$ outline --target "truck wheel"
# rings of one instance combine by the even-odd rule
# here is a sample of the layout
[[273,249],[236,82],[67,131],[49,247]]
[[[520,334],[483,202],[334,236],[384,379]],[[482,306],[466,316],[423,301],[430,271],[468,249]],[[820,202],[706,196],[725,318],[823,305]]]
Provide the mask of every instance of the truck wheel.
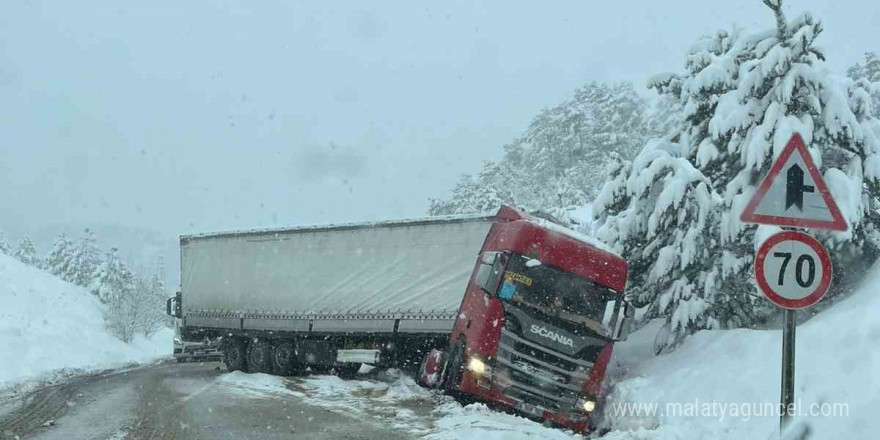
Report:
[[294,344],[290,342],[282,342],[275,345],[272,351],[273,369],[275,374],[283,375],[287,375],[295,370],[295,363],[297,362],[295,348]]
[[247,367],[246,356],[246,342],[239,338],[233,338],[227,342],[223,350],[223,361],[228,371],[245,371]]
[[272,357],[272,346],[268,341],[255,338],[248,344],[247,355],[248,373],[271,373],[273,364]]
[[453,349],[446,366],[446,377],[443,384],[444,390],[448,393],[454,393],[458,392],[460,383],[462,379],[462,375],[464,366],[463,361],[465,349],[463,341],[459,341]]
[[342,364],[337,364],[334,368],[337,376],[343,379],[351,379],[355,377],[361,367],[361,363],[344,363]]

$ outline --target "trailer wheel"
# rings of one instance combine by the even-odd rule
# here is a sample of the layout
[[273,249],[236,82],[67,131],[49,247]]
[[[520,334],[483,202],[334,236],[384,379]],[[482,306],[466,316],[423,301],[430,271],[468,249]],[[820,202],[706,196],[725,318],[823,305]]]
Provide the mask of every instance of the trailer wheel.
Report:
[[245,371],[247,367],[246,356],[246,342],[239,338],[231,338],[225,345],[223,352],[223,361],[228,371],[232,372],[238,370]]
[[294,344],[290,342],[282,342],[275,345],[272,351],[273,369],[275,374],[286,375],[298,371],[297,365],[296,350]]
[[354,378],[360,369],[362,363],[343,363],[341,364],[337,364],[334,368],[337,376],[343,379],[350,379]]
[[247,355],[248,372],[253,373],[271,373],[273,364],[272,357],[272,346],[268,341],[255,338],[248,344]]
[[465,349],[463,341],[459,341],[453,349],[446,366],[446,377],[443,383],[444,390],[448,393],[454,393],[458,392],[460,383],[462,379],[462,375],[464,366],[463,361]]

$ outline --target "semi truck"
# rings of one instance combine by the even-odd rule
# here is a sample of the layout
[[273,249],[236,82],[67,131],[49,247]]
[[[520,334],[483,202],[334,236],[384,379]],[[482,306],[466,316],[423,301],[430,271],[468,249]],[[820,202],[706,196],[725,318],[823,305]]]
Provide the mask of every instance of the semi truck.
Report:
[[167,312],[180,319],[183,340],[219,339],[226,369],[285,375],[334,372],[343,378],[355,375],[362,364],[413,371],[424,386],[441,388],[451,394],[502,406],[528,417],[583,432],[589,431],[591,416],[601,402],[602,384],[615,342],[626,337],[633,312],[624,295],[628,263],[596,241],[543,218],[503,206],[493,215],[431,217],[423,219],[234,231],[180,236],[181,291],[166,303]]

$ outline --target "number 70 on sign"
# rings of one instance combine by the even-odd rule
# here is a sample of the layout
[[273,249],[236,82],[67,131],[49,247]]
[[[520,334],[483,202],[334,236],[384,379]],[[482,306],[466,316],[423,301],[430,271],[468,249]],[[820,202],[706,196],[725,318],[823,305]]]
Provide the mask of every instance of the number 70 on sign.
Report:
[[786,231],[773,236],[763,243],[758,252],[755,263],[756,279],[761,289],[768,298],[777,305],[789,309],[798,309],[808,307],[819,301],[828,289],[832,279],[831,261],[824,247],[820,242],[806,233],[795,231]]

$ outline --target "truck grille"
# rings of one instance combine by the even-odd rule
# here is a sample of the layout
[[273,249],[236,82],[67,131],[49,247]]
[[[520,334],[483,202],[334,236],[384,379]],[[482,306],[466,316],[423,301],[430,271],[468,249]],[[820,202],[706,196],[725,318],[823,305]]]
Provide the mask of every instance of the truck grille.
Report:
[[516,399],[552,412],[567,411],[573,407],[585,384],[593,364],[587,361],[570,357],[524,339],[505,328],[502,329],[494,376],[494,384],[504,390],[506,395]]

